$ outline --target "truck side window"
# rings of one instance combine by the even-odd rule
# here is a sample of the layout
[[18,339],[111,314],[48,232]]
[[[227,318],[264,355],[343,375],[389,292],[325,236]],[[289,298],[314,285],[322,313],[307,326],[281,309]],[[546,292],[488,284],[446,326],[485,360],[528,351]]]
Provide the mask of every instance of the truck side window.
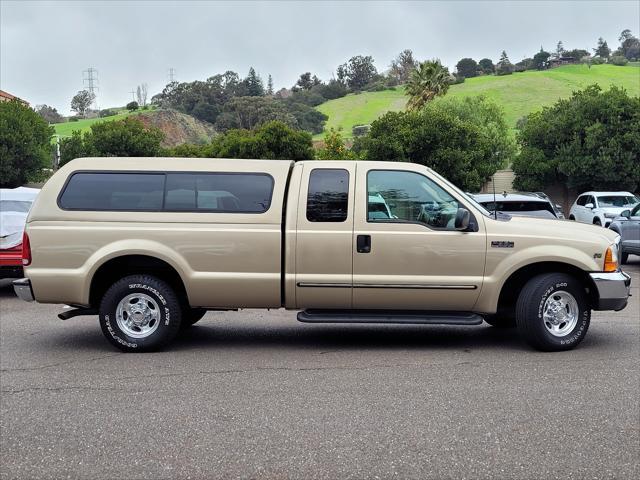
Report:
[[199,211],[233,213],[262,213],[267,211],[270,205],[273,187],[273,180],[269,175],[257,173],[167,173],[165,204],[165,211],[188,211],[195,212]]
[[454,229],[454,223],[459,204],[457,200],[435,182],[425,176],[415,172],[405,171],[373,170],[368,172],[367,177],[368,202],[367,215],[368,222],[387,222],[398,223],[407,222],[424,224],[432,228],[441,229]]
[[348,216],[348,205],[349,171],[342,169],[331,169],[319,168],[311,171],[309,179],[309,184],[307,200],[307,210],[306,214],[307,218],[310,222],[345,222]]

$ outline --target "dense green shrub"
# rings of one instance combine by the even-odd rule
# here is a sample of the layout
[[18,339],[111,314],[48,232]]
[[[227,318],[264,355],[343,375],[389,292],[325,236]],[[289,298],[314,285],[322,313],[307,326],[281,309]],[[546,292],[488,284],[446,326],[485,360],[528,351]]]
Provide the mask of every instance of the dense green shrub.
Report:
[[10,188],[22,185],[32,176],[37,174],[42,168],[50,166],[52,158],[50,141],[54,131],[40,115],[20,101],[14,100],[7,102],[0,102],[0,187],[6,187]]
[[516,175],[514,186],[523,190],[541,190],[552,183],[560,182],[580,190],[635,190],[640,184],[640,97],[629,97],[624,89],[613,87],[603,92],[599,86],[593,85],[575,93],[568,99],[561,99],[552,106],[528,115],[517,136],[521,151],[512,166]]
[[118,112],[117,110],[113,109],[104,109],[99,111],[99,117],[104,118],[102,117],[107,117],[116,115]]
[[618,66],[624,66],[628,64],[628,59],[623,56],[619,55],[614,55],[616,56],[612,56],[609,60],[609,63],[611,63]]
[[428,104],[419,110],[406,112],[390,112],[372,123],[369,136],[358,138],[352,149],[367,159],[418,163],[431,167],[465,190],[477,191],[493,173],[507,164],[515,151],[502,110],[495,104],[481,96],[462,99],[446,99]]

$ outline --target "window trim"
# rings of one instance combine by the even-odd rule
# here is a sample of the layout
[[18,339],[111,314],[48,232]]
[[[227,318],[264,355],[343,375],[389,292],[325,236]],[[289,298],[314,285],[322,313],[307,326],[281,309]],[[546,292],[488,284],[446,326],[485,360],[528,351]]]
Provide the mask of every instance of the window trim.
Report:
[[[348,221],[349,217],[349,207],[350,185],[351,178],[349,170],[345,168],[333,167],[315,167],[310,170],[307,183],[307,192],[305,204],[305,217],[306,221],[312,224],[324,223],[329,224],[333,224],[344,223]],[[314,221],[309,219],[308,214],[308,208],[311,177],[315,171],[322,171],[320,170],[326,171],[330,170],[335,171],[341,171],[346,172],[347,184],[347,196],[346,215],[344,219],[339,221]]]
[[[57,197],[56,201],[57,207],[64,211],[110,212],[140,212],[179,213],[224,213],[249,215],[254,214],[261,215],[266,213],[271,209],[273,201],[273,195],[275,187],[275,180],[271,174],[264,172],[241,172],[195,171],[167,171],[145,170],[78,170],[72,172],[66,179]],[[165,205],[167,189],[167,176],[171,174],[186,175],[250,175],[265,176],[270,179],[271,185],[268,208],[262,211],[253,212],[249,211],[200,209],[192,209],[188,210],[180,209],[166,209]],[[87,208],[65,207],[61,206],[61,200],[71,180],[77,174],[126,174],[149,175],[163,175],[163,181],[162,205],[160,209],[124,209],[102,208]]]
[[468,232],[475,232],[479,231],[478,223],[472,210],[466,207],[466,204],[437,182],[423,173],[412,170],[394,169],[369,169],[366,173],[365,209],[365,219],[367,224],[412,224],[421,226],[431,231],[438,232],[457,232],[460,230],[434,227],[421,222],[401,219],[394,219],[371,221],[369,219],[368,201],[369,193],[369,173],[374,172],[389,172],[412,173],[421,176],[434,183],[458,202],[459,206],[463,205],[470,214],[469,228]]

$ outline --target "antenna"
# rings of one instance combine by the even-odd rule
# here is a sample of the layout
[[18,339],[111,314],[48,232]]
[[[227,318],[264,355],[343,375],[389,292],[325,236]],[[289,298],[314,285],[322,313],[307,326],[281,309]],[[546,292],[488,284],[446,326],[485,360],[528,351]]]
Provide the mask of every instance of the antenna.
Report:
[[497,220],[497,203],[496,198],[495,179],[495,175],[492,175],[493,196],[494,204],[494,219]]

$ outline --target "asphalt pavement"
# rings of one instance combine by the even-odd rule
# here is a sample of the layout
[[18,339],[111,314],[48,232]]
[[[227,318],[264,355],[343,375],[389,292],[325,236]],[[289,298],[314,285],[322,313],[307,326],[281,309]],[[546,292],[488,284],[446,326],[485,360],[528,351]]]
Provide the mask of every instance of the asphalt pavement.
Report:
[[0,289],[0,478],[174,479],[225,478],[418,478],[422,479],[467,478],[640,478],[640,256],[625,268],[633,275],[632,300],[624,312],[595,312],[585,341],[573,352],[540,353],[522,343],[514,330],[500,330],[486,325],[471,327],[384,325],[313,325],[297,323],[294,312],[249,310],[230,313],[209,312],[201,322],[181,335],[169,351],[150,354],[122,354],[103,339],[96,317],[79,317],[63,322],[56,318],[61,306],[20,302],[8,288]]

